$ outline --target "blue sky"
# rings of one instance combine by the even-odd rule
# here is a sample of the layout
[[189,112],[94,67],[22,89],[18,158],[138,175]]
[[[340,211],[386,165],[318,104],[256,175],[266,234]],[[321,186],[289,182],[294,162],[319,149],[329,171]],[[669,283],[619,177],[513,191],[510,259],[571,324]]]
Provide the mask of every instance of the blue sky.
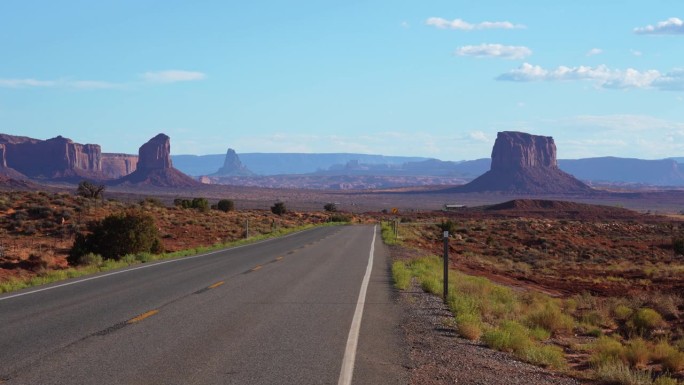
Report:
[[319,1],[101,1],[3,0],[0,9],[0,132],[46,139],[60,134],[82,143],[99,143],[105,152],[135,153],[141,144],[161,131],[171,136],[173,154],[223,154],[230,146],[239,152],[354,152],[435,157],[446,161],[489,157],[497,131],[514,130],[555,137],[559,157],[623,156],[653,159],[684,155],[684,9],[680,0],[524,1],[463,0],[459,1],[408,0],[323,2]]

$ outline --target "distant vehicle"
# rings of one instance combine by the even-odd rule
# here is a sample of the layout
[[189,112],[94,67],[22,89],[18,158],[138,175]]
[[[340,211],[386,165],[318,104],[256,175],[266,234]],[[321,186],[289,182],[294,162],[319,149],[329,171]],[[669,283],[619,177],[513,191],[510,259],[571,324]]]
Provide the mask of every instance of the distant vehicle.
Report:
[[443,211],[454,211],[466,208],[467,207],[466,205],[452,204],[445,204],[443,207]]

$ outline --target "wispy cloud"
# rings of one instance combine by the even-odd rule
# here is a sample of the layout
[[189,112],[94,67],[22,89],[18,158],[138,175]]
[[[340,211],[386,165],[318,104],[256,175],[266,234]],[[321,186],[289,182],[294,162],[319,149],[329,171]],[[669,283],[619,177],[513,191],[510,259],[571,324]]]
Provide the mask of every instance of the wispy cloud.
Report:
[[[13,88],[17,89],[28,88],[54,88],[88,90],[122,89],[132,87],[140,84],[140,81],[120,83],[98,80],[82,80],[67,78],[63,78],[48,80],[44,80],[32,78],[0,78],[0,88]],[[207,75],[201,72],[175,70],[167,70],[169,71],[147,72],[141,75],[143,83],[154,84],[164,84],[187,81],[193,81],[206,79]]]
[[659,34],[663,35],[670,34],[684,34],[684,21],[678,18],[674,17],[667,20],[659,22],[655,25],[649,25],[645,27],[639,27],[634,29],[635,34]]
[[630,48],[630,52],[633,56],[640,57],[643,55],[643,52],[637,50],[631,49]]
[[108,89],[121,88],[122,85],[110,82],[87,80],[71,80],[67,79],[47,80],[42,80],[30,78],[16,79],[0,79],[0,88],[56,88],[89,89]]
[[587,52],[586,55],[587,56],[593,56],[598,55],[603,53],[603,50],[599,48],[593,48]]
[[517,24],[507,21],[503,21],[491,22],[487,21],[478,23],[470,23],[460,19],[449,20],[438,17],[431,17],[426,20],[426,24],[441,29],[449,29],[466,31],[492,29],[522,29],[527,28],[523,25]]
[[483,44],[475,46],[471,45],[461,47],[456,50],[456,54],[460,56],[489,57],[511,59],[515,59],[517,60],[526,58],[532,54],[532,50],[524,46],[506,46],[499,44]]
[[660,159],[670,156],[676,156],[684,151],[684,122],[665,119],[648,115],[621,114],[611,115],[586,115],[572,116],[556,119],[544,119],[520,122],[521,130],[528,130],[532,132],[542,132],[553,135],[558,146],[559,158],[567,159],[602,156],[610,156],[633,157],[645,159]]
[[195,71],[173,70],[164,70],[166,71],[146,72],[140,76],[146,81],[153,83],[169,83],[204,80],[207,77],[205,73]]
[[630,68],[624,70],[618,69],[612,69],[604,65],[595,67],[587,66],[570,67],[560,66],[554,69],[546,69],[540,66],[525,63],[519,67],[497,77],[496,79],[502,81],[526,82],[545,81],[592,81],[600,87],[612,89],[643,88],[653,88],[661,90],[678,91],[684,91],[684,69],[677,69],[664,74],[657,70],[651,70],[641,71]]

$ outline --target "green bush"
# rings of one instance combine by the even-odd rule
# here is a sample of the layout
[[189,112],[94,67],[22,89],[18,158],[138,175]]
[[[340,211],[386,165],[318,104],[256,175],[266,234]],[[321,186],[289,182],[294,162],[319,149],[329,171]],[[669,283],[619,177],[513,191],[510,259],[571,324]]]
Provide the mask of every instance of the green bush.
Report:
[[654,330],[664,325],[664,320],[660,314],[654,310],[649,308],[641,308],[632,314],[629,318],[626,324],[629,330],[640,335],[649,335]]
[[349,215],[338,214],[334,214],[330,216],[330,222],[334,222],[341,223],[350,222],[352,221],[352,217]]
[[328,203],[324,205],[324,210],[327,212],[335,212],[337,211],[337,207],[335,203]]
[[595,341],[590,348],[591,354],[590,361],[598,368],[608,365],[618,363],[623,363],[625,359],[625,347],[618,341],[610,337],[602,336]]
[[272,213],[273,213],[277,215],[282,215],[286,213],[287,211],[287,207],[286,209],[285,203],[281,202],[276,202],[271,208]]
[[81,255],[78,259],[77,263],[75,263],[79,265],[90,266],[98,266],[102,264],[103,263],[103,259],[101,255],[90,252],[89,253]]
[[407,269],[406,264],[400,261],[395,261],[392,266],[392,272],[394,280],[395,287],[399,289],[404,290],[408,288],[410,283],[411,277],[411,272]]
[[130,212],[111,215],[98,222],[93,222],[88,225],[88,234],[77,233],[76,239],[68,257],[68,262],[73,265],[79,264],[83,255],[90,253],[100,254],[105,259],[111,259],[118,260],[127,254],[133,254],[145,252],[160,253],[162,249],[157,228],[153,218],[149,215],[139,212],[132,211]]
[[549,300],[538,309],[527,316],[526,321],[532,326],[537,326],[543,328],[553,334],[571,331],[574,325],[572,317],[562,313],[560,307],[555,303]]
[[217,208],[222,211],[225,212],[233,211],[234,209],[234,202],[231,200],[225,199],[221,199],[217,204]]
[[210,206],[208,200],[205,198],[193,198],[192,200],[181,198],[174,199],[174,204],[176,207],[187,208],[192,208],[197,209],[204,212],[209,210]]

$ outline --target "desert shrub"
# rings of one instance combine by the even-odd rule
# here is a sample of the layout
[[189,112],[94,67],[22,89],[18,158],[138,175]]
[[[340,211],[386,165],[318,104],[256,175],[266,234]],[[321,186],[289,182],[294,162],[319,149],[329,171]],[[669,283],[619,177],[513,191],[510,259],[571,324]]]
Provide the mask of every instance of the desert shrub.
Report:
[[438,224],[436,225],[441,232],[448,231],[450,235],[451,234],[455,234],[456,232],[456,225],[453,221],[449,220],[443,220]]
[[567,364],[565,360],[563,351],[561,347],[550,345],[535,345],[537,344],[529,346],[522,351],[520,355],[523,359],[535,365],[554,368],[555,369],[563,369]]
[[199,198],[193,198],[191,207],[203,212],[205,212],[209,210],[209,203],[207,199],[205,198],[201,198],[197,197]]
[[664,370],[668,372],[675,373],[684,370],[684,352],[679,351],[673,348],[666,356],[662,358],[661,363]]
[[103,263],[103,259],[101,255],[90,252],[79,256],[77,261],[76,262],[77,265],[94,266],[98,266],[102,264]]
[[626,324],[629,331],[641,335],[648,335],[654,330],[665,325],[662,316],[654,310],[649,308],[641,308],[630,316]]
[[77,195],[87,198],[91,198],[95,199],[102,198],[105,189],[105,185],[96,185],[86,180],[80,182],[78,186],[76,191]]
[[458,332],[463,337],[473,341],[479,340],[482,335],[482,322],[479,317],[475,314],[469,313],[456,314],[455,320]]
[[272,213],[276,214],[277,215],[282,215],[286,213],[287,211],[287,209],[284,202],[276,202],[271,208]]
[[532,326],[538,326],[554,334],[571,331],[574,325],[572,317],[562,313],[560,307],[555,303],[549,300],[544,303],[540,308],[530,313],[526,318],[526,322]]
[[637,368],[644,367],[648,363],[650,356],[650,351],[649,347],[645,341],[641,338],[636,338],[627,342],[625,352],[625,356],[630,365]]
[[655,344],[652,350],[651,354],[651,358],[655,361],[660,362],[664,360],[667,356],[672,355],[677,352],[677,348],[676,348],[671,345],[666,340],[662,340]]
[[42,206],[32,206],[28,208],[27,207],[27,212],[30,217],[33,218],[39,218],[44,219],[49,218],[53,216],[53,212],[51,208],[50,207]]
[[153,218],[147,214],[132,211],[126,213],[114,214],[106,217],[101,221],[93,222],[88,225],[89,234],[78,233],[68,257],[69,264],[77,265],[81,256],[88,253],[100,254],[105,259],[112,259],[117,260],[127,254],[147,252],[160,253],[162,249],[157,228]]
[[140,201],[140,205],[143,206],[151,206],[156,207],[165,208],[166,206],[160,199],[152,197],[146,197],[146,198]]
[[613,338],[605,336],[601,336],[590,347],[590,360],[597,368],[614,363],[618,362],[622,363],[624,361],[625,353],[625,348],[621,343]]
[[499,326],[485,331],[482,337],[483,342],[488,346],[496,350],[511,352],[521,352],[533,343],[527,332],[527,329],[522,325],[515,321],[505,321]]
[[678,255],[684,255],[684,237],[675,237],[673,240],[673,251]]
[[618,304],[613,310],[613,314],[617,320],[624,321],[628,319],[632,314],[633,313],[633,309],[625,305],[621,304]]
[[599,366],[597,369],[597,375],[598,379],[611,383],[623,385],[650,385],[653,383],[649,372],[633,370],[627,365],[625,363],[618,361],[613,361]]
[[334,214],[330,216],[330,221],[333,222],[350,222],[352,221],[352,217],[349,215],[338,214]]
[[395,261],[392,266],[392,271],[395,287],[399,289],[404,290],[408,288],[410,284],[411,276],[411,272],[407,269],[406,264],[400,261]]
[[668,376],[659,376],[653,383],[653,385],[678,385],[678,381]]
[[337,207],[335,203],[328,203],[324,205],[324,210],[327,212],[335,212],[337,211]]
[[225,212],[233,211],[234,209],[234,202],[231,200],[226,199],[222,199],[218,201],[217,205],[217,209],[222,211]]

